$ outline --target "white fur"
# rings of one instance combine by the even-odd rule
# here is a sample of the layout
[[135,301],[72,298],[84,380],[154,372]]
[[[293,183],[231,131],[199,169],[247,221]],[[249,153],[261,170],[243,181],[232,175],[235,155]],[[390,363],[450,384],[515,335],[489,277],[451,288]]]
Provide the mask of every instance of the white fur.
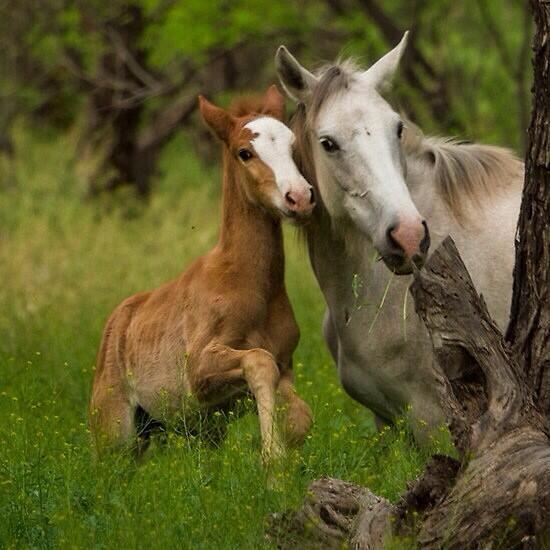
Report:
[[244,126],[253,132],[255,137],[251,142],[257,155],[273,172],[281,196],[275,197],[277,206],[284,210],[284,197],[286,193],[309,193],[310,186],[297,169],[292,156],[292,148],[295,138],[291,130],[281,122],[271,117],[260,117]]
[[[405,219],[421,220],[420,215],[412,200],[405,181],[405,174],[397,131],[400,118],[378,94],[376,90],[362,81],[358,81],[347,91],[335,97],[322,108],[317,118],[314,130],[317,138],[314,147],[314,159],[319,172],[324,176],[318,179],[319,189],[324,203],[334,219],[349,216],[360,230],[382,251],[386,245],[386,232],[389,227]],[[329,154],[322,147],[320,142],[323,137],[329,137],[339,144],[341,150]]]
[[377,62],[364,72],[363,76],[364,80],[369,82],[372,87],[378,90],[382,90],[390,83],[393,76],[396,71],[407,44],[408,40],[409,31],[406,31],[398,45],[380,59]]

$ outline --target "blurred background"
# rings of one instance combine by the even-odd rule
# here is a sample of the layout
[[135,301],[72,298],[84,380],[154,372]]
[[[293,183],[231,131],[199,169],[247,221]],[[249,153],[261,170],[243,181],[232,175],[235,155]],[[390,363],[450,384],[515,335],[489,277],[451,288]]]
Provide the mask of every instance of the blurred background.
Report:
[[106,317],[127,295],[157,286],[174,277],[215,243],[219,227],[220,149],[196,114],[198,92],[225,106],[236,93],[262,91],[276,80],[273,59],[276,47],[283,42],[307,67],[314,68],[341,55],[355,55],[365,67],[393,47],[407,28],[413,33],[390,100],[426,132],[509,146],[523,156],[530,107],[531,53],[531,18],[524,0],[178,0],[0,0],[0,419],[0,548],[278,548],[265,534],[267,515],[298,507],[311,480],[327,475],[367,485],[376,493],[396,501],[410,479],[418,475],[431,452],[451,452],[445,445],[422,451],[411,442],[405,420],[378,434],[370,412],[344,394],[319,330],[325,304],[309,267],[307,252],[291,228],[285,228],[288,291],[303,335],[294,357],[297,392],[312,406],[315,422],[303,448],[290,454],[274,490],[267,489],[260,463],[258,422],[254,414],[224,419],[229,423],[228,438],[217,448],[198,438],[169,434],[154,441],[149,459],[137,468],[118,455],[99,465],[92,461],[86,415],[96,354]]
[[14,135],[18,122],[33,128],[51,127],[60,132],[72,132],[75,160],[84,166],[79,183],[82,192],[92,195],[130,185],[138,195],[148,196],[159,182],[159,160],[164,149],[177,136],[208,162],[214,158],[210,139],[196,117],[196,96],[199,92],[223,103],[237,92],[260,90],[275,80],[273,56],[277,46],[283,42],[306,66],[315,67],[338,56],[356,56],[366,66],[396,44],[406,28],[413,32],[394,95],[394,103],[425,131],[510,146],[523,153],[530,101],[530,43],[532,24],[527,2],[520,0],[301,0],[293,1],[265,0],[2,0],[0,8],[0,150],[3,157],[2,187],[15,184],[8,160],[17,154]]

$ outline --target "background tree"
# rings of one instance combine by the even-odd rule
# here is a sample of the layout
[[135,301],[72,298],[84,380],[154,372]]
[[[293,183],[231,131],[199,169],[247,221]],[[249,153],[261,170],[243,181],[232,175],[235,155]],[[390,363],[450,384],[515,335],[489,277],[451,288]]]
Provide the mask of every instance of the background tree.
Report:
[[214,1],[148,0],[78,1],[58,0],[8,0],[1,5],[0,63],[5,69],[0,77],[4,141],[13,120],[24,114],[51,124],[80,127],[77,158],[94,167],[86,172],[89,191],[93,193],[131,183],[141,195],[149,194],[161,151],[182,127],[190,137],[204,135],[194,116],[198,91],[211,96],[229,96],[236,91],[260,89],[273,80],[273,51],[284,42],[310,64],[333,59],[339,54],[359,56],[364,63],[378,57],[397,42],[406,27],[412,30],[402,81],[395,91],[395,100],[414,121],[428,131],[503,144],[522,150],[527,122],[529,78],[527,57],[532,23],[525,3],[517,0],[413,1],[334,0],[290,2],[258,0]]

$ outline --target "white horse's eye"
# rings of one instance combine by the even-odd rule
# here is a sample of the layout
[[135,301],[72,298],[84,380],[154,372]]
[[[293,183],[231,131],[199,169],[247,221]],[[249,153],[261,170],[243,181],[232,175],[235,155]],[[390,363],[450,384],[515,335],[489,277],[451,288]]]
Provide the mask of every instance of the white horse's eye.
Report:
[[404,127],[403,121],[402,123],[401,120],[398,124],[397,131],[397,135],[399,139],[401,139]]
[[329,153],[332,153],[339,150],[340,149],[337,143],[331,139],[327,137],[322,137],[321,139],[320,137],[320,142],[325,151]]

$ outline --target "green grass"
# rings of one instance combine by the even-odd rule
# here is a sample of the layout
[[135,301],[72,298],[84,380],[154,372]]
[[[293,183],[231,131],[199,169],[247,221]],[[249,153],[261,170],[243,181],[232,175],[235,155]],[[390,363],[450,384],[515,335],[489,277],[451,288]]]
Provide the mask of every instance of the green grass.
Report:
[[176,140],[164,155],[162,176],[149,206],[141,205],[126,191],[93,202],[86,198],[75,162],[74,138],[19,129],[16,162],[17,185],[0,188],[0,426],[0,547],[70,548],[257,548],[273,546],[263,533],[267,514],[298,506],[310,481],[324,474],[366,484],[376,492],[395,500],[408,480],[418,473],[427,457],[412,445],[403,423],[378,435],[369,412],[344,395],[319,332],[323,301],[311,273],[305,249],[289,229],[286,233],[288,257],[287,283],[303,335],[295,357],[298,391],[313,408],[315,425],[302,450],[291,453],[273,489],[269,489],[260,462],[257,418],[251,413],[230,421],[229,435],[218,449],[200,440],[170,434],[164,444],[154,443],[145,462],[137,467],[125,456],[116,456],[100,464],[92,463],[86,417],[95,357],[105,318],[124,297],[142,289],[149,289],[181,272],[194,257],[207,250],[215,241],[218,226],[219,168],[205,169],[182,142]]

